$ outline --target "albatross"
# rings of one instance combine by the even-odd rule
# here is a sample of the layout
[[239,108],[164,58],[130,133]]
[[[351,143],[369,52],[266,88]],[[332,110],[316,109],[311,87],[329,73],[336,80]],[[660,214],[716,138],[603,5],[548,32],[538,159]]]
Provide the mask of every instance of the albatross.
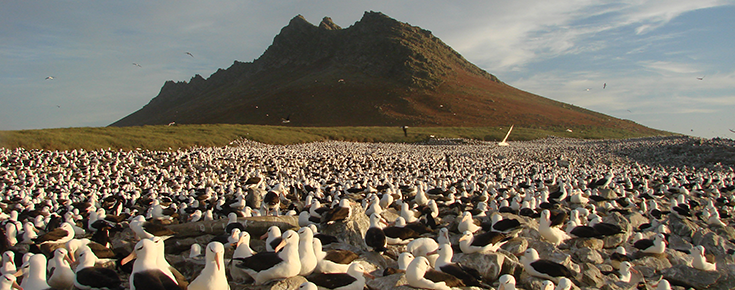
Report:
[[198,290],[219,289],[228,290],[230,289],[226,275],[226,270],[224,266],[224,255],[225,249],[222,243],[214,241],[216,242],[211,242],[207,245],[205,253],[205,266],[201,273],[189,285],[187,289],[192,290]]
[[244,269],[249,275],[255,279],[255,284],[260,285],[272,279],[279,279],[292,277],[299,274],[301,266],[298,253],[298,245],[299,237],[297,233],[292,230],[287,230],[283,235],[281,241],[274,252],[264,252],[258,253],[250,257],[236,260],[241,261],[236,266]]

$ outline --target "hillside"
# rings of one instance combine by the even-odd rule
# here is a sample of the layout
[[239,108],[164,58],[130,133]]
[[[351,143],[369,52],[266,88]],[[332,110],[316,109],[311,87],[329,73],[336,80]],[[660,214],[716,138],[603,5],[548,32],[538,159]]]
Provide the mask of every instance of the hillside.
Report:
[[229,68],[219,70],[206,79],[196,74],[189,82],[166,82],[157,96],[141,109],[116,122],[110,126],[128,126],[176,123],[183,124],[227,123],[234,124],[281,124],[282,118],[291,117],[288,126],[458,126],[465,127],[515,125],[530,127],[563,127],[596,126],[653,134],[657,131],[623,120],[552,100],[513,88],[464,59],[461,55],[426,30],[398,21],[378,12],[366,12],[360,21],[347,28],[341,28],[327,17],[317,26],[308,22],[301,16],[297,16],[275,37],[271,46],[254,62],[236,62]]

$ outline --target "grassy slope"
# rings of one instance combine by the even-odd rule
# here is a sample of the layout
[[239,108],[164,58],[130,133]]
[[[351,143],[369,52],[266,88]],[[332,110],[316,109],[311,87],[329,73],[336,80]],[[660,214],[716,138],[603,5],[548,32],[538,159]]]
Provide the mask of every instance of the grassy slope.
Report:
[[[412,127],[408,129],[409,136],[404,138],[403,131],[398,127],[301,127],[217,124],[200,125],[113,127],[87,128],[71,128],[13,131],[0,131],[0,147],[11,148],[62,150],[81,148],[88,150],[110,148],[127,150],[137,148],[160,150],[187,148],[193,146],[224,146],[234,140],[241,138],[272,144],[290,144],[328,140],[338,140],[368,142],[414,142],[426,140],[430,134],[440,138],[466,138],[490,141],[502,140],[509,127]],[[586,139],[612,139],[648,136],[653,134],[632,133],[628,131],[596,127],[582,127],[574,128],[572,133],[566,132],[566,128],[552,128],[540,129],[515,127],[509,139],[510,141],[543,138],[550,135]],[[658,135],[671,135],[666,132],[658,132]]]

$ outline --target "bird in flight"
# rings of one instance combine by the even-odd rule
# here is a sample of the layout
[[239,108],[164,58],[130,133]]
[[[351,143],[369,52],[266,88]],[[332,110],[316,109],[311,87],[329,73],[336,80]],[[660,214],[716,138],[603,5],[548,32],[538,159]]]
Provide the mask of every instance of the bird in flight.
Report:
[[61,108],[60,105],[56,105],[57,108]]
[[590,88],[586,88],[586,91],[589,92],[590,90]]
[[286,118],[282,118],[282,123],[287,124],[285,123],[290,123],[290,113]]
[[695,79],[702,81],[703,80],[705,76],[701,76],[703,77],[698,77]]
[[603,84],[603,89],[607,88],[606,87],[606,83]]
[[729,129],[729,131],[732,131],[730,132],[735,133],[735,130]]
[[48,76],[44,79],[47,80],[52,80],[55,78],[52,76]]
[[132,64],[137,67],[143,67],[139,64],[134,62]]
[[186,53],[185,51],[185,54],[190,56],[193,57],[194,57],[193,54],[187,51]]

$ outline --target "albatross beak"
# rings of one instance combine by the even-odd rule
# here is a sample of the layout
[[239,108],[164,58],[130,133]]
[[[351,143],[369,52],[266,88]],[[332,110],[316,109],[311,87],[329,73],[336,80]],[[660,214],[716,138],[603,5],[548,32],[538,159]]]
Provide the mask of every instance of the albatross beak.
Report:
[[23,290],[23,288],[15,281],[13,281],[12,288],[19,289],[19,290]]
[[68,262],[70,266],[73,264],[74,260],[73,260],[71,255],[68,254],[64,256],[64,259]]
[[286,239],[282,239],[280,243],[275,247],[274,252],[276,252],[276,253],[280,251],[280,249],[281,249],[285,246],[287,242],[286,243]]
[[132,260],[137,258],[137,253],[134,251],[127,256],[121,260],[121,265],[124,265],[128,263]]
[[375,279],[375,277],[367,272],[363,272],[363,274],[367,277],[371,279]]
[[16,277],[20,277],[22,276],[24,272],[24,268],[19,268],[21,269],[17,269],[16,273],[12,274]]
[[267,232],[261,236],[260,237],[261,240],[265,240],[268,236],[268,232]]
[[435,250],[426,254],[427,256],[437,254],[437,251],[439,250]]
[[216,265],[217,265],[217,270],[220,271],[221,271],[221,265],[222,258],[220,257],[220,253],[215,253],[215,257],[214,257]]

